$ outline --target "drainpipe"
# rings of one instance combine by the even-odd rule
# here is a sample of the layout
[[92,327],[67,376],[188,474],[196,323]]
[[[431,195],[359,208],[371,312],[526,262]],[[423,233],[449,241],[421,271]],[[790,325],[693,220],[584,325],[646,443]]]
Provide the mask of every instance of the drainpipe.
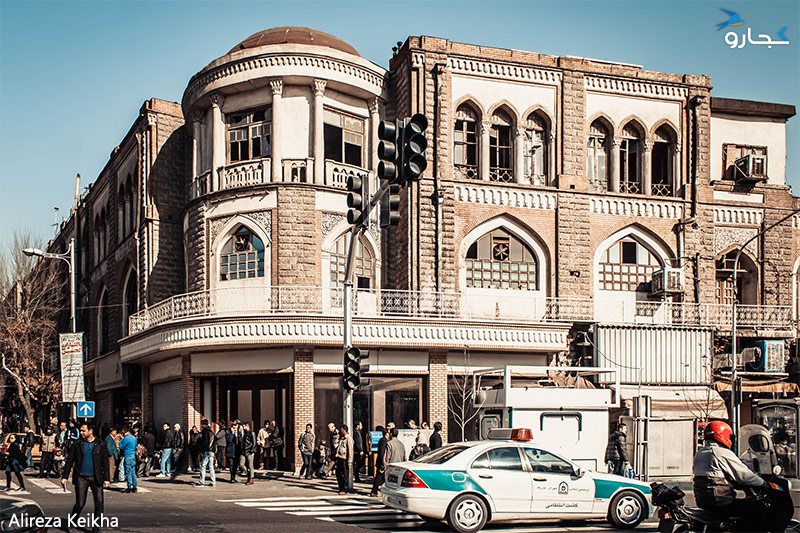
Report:
[[446,63],[437,63],[433,70],[435,78],[434,91],[434,118],[433,141],[433,171],[434,185],[433,198],[435,218],[435,290],[437,293],[441,291],[441,273],[440,264],[441,260],[442,236],[440,225],[442,217],[441,208],[442,203],[439,190],[440,182],[438,148],[438,144],[439,130],[441,121],[440,117],[441,107],[441,78],[444,73]]
[[699,107],[705,97],[697,95],[690,100],[689,105],[692,111],[692,138],[691,155],[692,159],[691,176],[692,218],[696,218],[698,213],[697,188],[697,182],[699,143]]

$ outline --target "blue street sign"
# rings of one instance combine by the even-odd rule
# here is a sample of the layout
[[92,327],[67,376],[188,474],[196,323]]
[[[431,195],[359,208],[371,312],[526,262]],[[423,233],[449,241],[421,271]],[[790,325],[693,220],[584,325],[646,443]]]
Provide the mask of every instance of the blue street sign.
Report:
[[95,416],[95,401],[84,401],[82,402],[77,402],[77,406],[78,416],[84,418],[91,418]]

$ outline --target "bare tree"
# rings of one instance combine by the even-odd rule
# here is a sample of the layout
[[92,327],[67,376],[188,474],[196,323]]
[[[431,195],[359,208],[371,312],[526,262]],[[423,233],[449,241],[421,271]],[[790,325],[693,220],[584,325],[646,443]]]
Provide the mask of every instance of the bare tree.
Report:
[[18,401],[31,428],[38,432],[36,417],[37,412],[55,405],[60,398],[61,386],[55,376],[59,370],[54,368],[51,353],[57,344],[57,320],[65,301],[64,289],[66,277],[63,266],[53,261],[36,261],[24,255],[22,249],[31,246],[34,240],[29,233],[16,232],[12,240],[12,245],[0,254],[0,308],[0,355],[3,378],[17,394],[10,396]]
[[476,392],[473,380],[473,370],[471,364],[471,359],[468,347],[464,347],[464,364],[461,372],[450,376],[449,380],[448,395],[448,409],[456,425],[460,429],[461,441],[466,441],[466,428],[477,416],[482,403],[476,408],[475,406]]

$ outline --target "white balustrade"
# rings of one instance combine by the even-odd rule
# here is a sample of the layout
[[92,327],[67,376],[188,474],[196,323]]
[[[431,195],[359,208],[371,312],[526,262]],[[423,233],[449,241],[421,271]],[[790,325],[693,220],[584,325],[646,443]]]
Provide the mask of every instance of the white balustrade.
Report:
[[325,184],[331,186],[345,189],[347,180],[349,176],[358,174],[359,175],[367,174],[369,172],[366,169],[356,166],[329,160],[325,160]]
[[221,177],[220,190],[244,187],[268,183],[270,180],[270,158],[257,160],[241,162],[228,165],[224,168]]

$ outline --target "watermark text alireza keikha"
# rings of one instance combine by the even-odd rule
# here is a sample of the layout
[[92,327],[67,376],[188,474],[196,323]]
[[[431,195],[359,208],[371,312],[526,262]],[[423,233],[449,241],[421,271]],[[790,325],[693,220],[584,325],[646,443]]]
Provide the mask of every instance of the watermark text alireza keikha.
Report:
[[62,528],[65,521],[67,527],[74,528],[119,528],[119,518],[100,514],[98,515],[90,514],[86,516],[67,516],[66,519],[57,516],[53,517],[43,516],[31,516],[26,513],[14,513],[8,521],[3,523],[4,529],[9,529],[48,528]]

